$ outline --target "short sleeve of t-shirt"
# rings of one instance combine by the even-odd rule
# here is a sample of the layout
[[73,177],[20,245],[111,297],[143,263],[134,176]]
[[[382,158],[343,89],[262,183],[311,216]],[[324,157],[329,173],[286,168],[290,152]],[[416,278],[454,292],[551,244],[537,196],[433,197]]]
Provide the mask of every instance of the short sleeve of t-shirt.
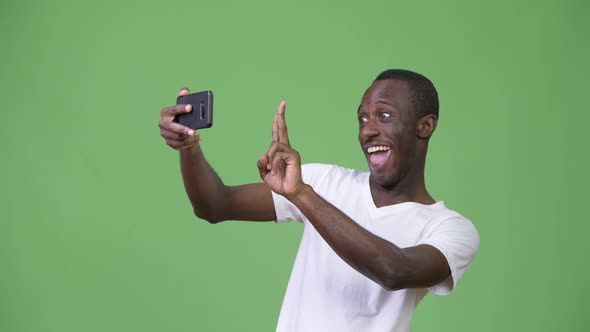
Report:
[[[276,220],[277,222],[296,221],[301,221],[305,218],[298,208],[284,197],[272,191],[272,195],[277,219]],[[311,186],[315,189],[325,177],[328,172],[334,165],[314,164],[304,164],[302,167],[302,176],[303,182]]]
[[473,224],[466,219],[460,216],[456,216],[447,219],[437,224],[430,230],[425,235],[419,242],[418,245],[423,244],[431,245],[438,249],[445,257],[449,265],[451,276],[442,282],[428,289],[438,295],[449,295],[455,287],[478,250],[480,242],[479,235]]

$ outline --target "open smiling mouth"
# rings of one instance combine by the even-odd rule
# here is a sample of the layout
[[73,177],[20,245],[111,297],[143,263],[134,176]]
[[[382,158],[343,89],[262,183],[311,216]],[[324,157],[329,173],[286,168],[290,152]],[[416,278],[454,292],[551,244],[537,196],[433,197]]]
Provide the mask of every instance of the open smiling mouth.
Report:
[[390,155],[391,151],[389,147],[381,145],[377,146],[373,146],[366,149],[369,157],[369,164],[372,169],[377,168],[381,166],[386,162]]

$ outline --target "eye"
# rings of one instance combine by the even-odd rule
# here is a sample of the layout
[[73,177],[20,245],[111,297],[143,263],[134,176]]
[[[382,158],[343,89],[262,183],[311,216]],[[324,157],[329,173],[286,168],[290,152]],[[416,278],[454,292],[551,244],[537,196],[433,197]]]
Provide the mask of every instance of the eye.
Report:
[[361,124],[361,125],[366,123],[368,121],[367,117],[363,116],[362,116],[360,117],[359,118],[359,124]]
[[381,112],[379,116],[380,120],[381,118],[382,120],[387,118],[391,116],[391,114],[386,112]]

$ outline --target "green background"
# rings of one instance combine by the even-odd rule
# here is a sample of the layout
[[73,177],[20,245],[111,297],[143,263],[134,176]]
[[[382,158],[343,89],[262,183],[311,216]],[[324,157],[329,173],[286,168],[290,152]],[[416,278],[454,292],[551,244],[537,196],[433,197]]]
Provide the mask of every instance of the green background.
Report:
[[214,226],[194,218],[181,182],[177,153],[165,145],[157,127],[160,109],[174,103],[179,87],[215,91],[215,127],[201,132],[207,158],[228,185],[259,181],[255,161],[269,147],[272,117],[281,98],[289,101],[287,116],[291,140],[305,162],[321,162],[368,169],[357,142],[356,108],[365,89],[379,72],[388,68],[405,68],[420,72],[436,83],[441,101],[441,120],[430,147],[426,180],[432,194],[473,221],[481,234],[481,249],[454,293],[450,297],[427,296],[415,312],[412,331],[584,331],[590,324],[586,298],[589,277],[586,204],[589,162],[587,144],[590,11],[586,1],[499,1],[493,2],[399,1],[335,2],[307,1],[101,1],[1,1],[0,8],[1,177],[0,226],[0,331],[273,331],[302,230],[301,224],[246,223],[230,222]]

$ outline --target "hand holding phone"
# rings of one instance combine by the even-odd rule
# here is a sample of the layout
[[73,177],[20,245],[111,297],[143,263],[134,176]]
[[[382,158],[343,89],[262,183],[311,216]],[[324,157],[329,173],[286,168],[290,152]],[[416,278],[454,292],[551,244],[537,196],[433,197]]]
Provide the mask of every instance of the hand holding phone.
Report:
[[181,114],[175,115],[174,121],[192,129],[203,129],[212,127],[213,121],[213,95],[212,91],[203,91],[183,96],[179,96],[176,101],[176,104],[192,104],[192,112]]

